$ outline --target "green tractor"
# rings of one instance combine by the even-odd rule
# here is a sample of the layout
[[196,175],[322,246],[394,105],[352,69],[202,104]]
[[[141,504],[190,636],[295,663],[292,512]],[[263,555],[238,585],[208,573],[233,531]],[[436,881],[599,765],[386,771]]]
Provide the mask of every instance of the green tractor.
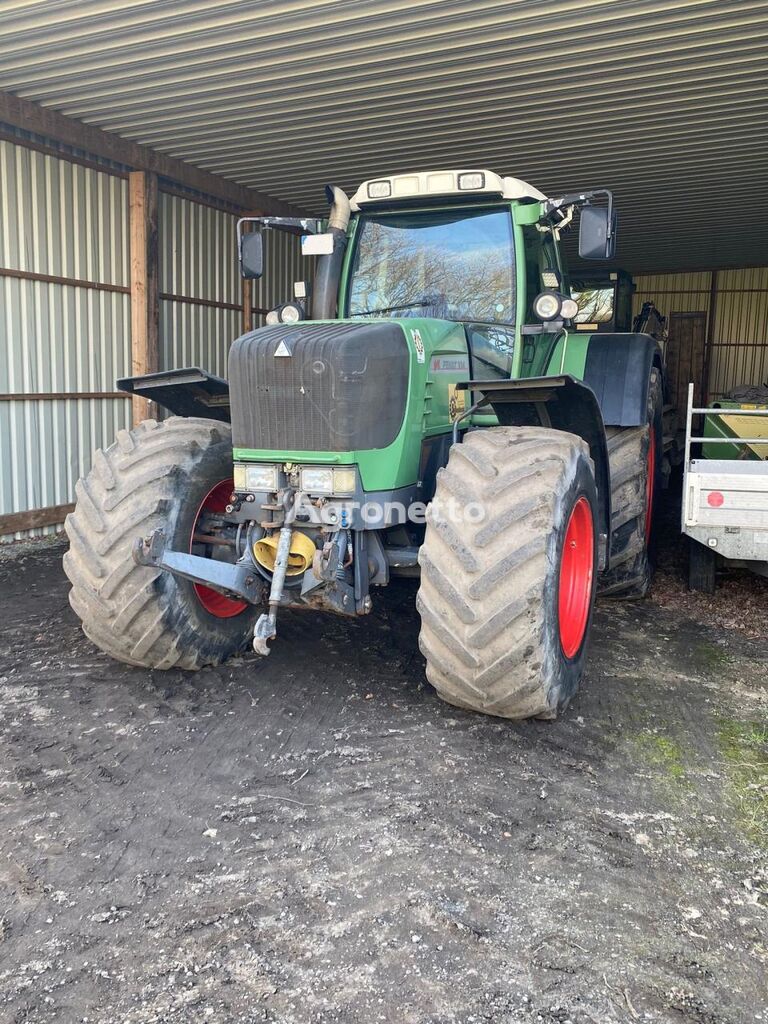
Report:
[[[114,445],[96,453],[91,473],[77,484],[77,506],[66,522],[71,547],[65,556],[72,603],[90,640],[114,658],[140,667],[193,669],[220,663],[250,644],[263,656],[278,639],[279,610],[288,606],[360,617],[370,612],[376,591],[397,575],[419,576],[420,643],[430,683],[452,705],[509,718],[554,718],[574,694],[582,672],[596,591],[624,596],[644,595],[649,583],[648,543],[661,457],[662,355],[649,334],[575,330],[576,312],[560,248],[560,235],[578,215],[580,256],[611,260],[617,234],[612,195],[604,189],[550,198],[519,179],[473,170],[398,174],[365,182],[350,200],[341,189],[328,187],[328,220],[252,217],[238,225],[241,271],[247,278],[262,276],[264,232],[279,230],[301,235],[304,254],[316,257],[312,283],[297,282],[294,299],[269,312],[266,325],[235,340],[229,355],[229,382],[193,367],[119,381],[119,388],[154,401],[175,415],[120,432]],[[306,616],[304,629],[323,630],[322,616]]]

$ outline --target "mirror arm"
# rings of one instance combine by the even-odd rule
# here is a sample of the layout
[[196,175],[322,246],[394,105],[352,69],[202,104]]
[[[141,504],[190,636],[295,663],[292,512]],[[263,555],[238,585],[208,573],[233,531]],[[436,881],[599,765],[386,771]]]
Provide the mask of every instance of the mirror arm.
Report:
[[315,234],[321,232],[321,221],[316,218],[297,218],[264,216],[246,217],[239,218],[236,226],[238,243],[240,247],[244,224],[256,224],[264,228],[271,228],[284,231],[291,234],[299,236],[309,234]]
[[270,216],[259,216],[255,217],[243,217],[238,220],[238,230],[241,230],[241,225],[245,223],[256,223],[268,228],[273,228],[286,231],[295,234],[315,234],[321,230],[321,222],[319,218],[301,218]]
[[550,198],[544,204],[544,216],[548,218],[553,214],[566,208],[590,204],[592,200],[600,196],[608,196],[608,218],[607,239],[612,238],[613,194],[611,190],[602,188],[564,195],[558,198]]

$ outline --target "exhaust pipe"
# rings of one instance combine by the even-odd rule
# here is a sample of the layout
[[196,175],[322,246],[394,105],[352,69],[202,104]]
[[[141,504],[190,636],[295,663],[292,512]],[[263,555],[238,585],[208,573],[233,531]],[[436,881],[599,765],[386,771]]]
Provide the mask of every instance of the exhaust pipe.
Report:
[[350,201],[342,189],[335,186],[326,185],[326,196],[331,207],[328,222],[328,232],[332,234],[334,240],[332,253],[319,257],[314,281],[312,319],[317,320],[335,319],[337,312],[338,292],[342,265],[347,243],[346,233],[351,213]]

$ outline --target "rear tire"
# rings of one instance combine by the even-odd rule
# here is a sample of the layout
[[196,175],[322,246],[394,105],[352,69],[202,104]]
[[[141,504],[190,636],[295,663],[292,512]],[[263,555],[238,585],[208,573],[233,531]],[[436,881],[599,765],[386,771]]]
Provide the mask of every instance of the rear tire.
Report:
[[600,577],[599,595],[626,598],[644,597],[649,589],[652,573],[650,550],[654,501],[660,487],[663,437],[662,416],[663,407],[660,371],[655,366],[651,372],[647,410],[647,423],[640,427],[607,427],[606,432],[611,480],[611,568]]
[[[447,466],[438,473],[435,497],[429,509],[424,543],[420,550],[421,580],[417,603],[422,622],[419,644],[427,662],[426,676],[443,699],[457,706],[506,718],[555,717],[577,691],[590,629],[596,577],[597,503],[594,472],[587,444],[573,434],[536,427],[497,427],[468,432],[462,444],[452,446]],[[565,540],[574,514],[585,519],[579,541],[588,551],[588,571],[569,578],[563,569]],[[571,583],[575,584],[576,603],[561,622],[560,610],[567,606]],[[472,521],[473,505],[485,512],[481,522]],[[576,551],[576,540],[567,549]]]
[[716,554],[712,549],[689,536],[688,540],[689,554],[689,567],[688,586],[690,591],[697,591],[713,595],[716,589]]
[[247,645],[258,609],[248,604],[236,615],[237,606],[232,601],[226,618],[208,611],[192,583],[155,568],[136,565],[131,554],[134,541],[162,527],[168,545],[174,550],[189,551],[193,529],[206,496],[233,473],[230,425],[206,419],[173,417],[161,424],[149,419],[130,431],[123,429],[110,449],[96,451],[91,472],[76,484],[77,506],[65,522],[70,547],[64,557],[64,569],[71,583],[70,602],[90,640],[109,656],[131,665],[160,669],[195,669],[220,663]]

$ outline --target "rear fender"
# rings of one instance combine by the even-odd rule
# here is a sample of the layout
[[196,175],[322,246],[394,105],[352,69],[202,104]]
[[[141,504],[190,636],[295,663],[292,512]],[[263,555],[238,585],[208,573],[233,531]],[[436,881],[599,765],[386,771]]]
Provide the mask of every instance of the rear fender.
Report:
[[598,499],[599,566],[602,570],[609,564],[610,552],[611,492],[609,463],[603,418],[594,392],[581,382],[570,376],[564,376],[504,380],[472,381],[462,386],[475,392],[475,402],[484,396],[502,425],[539,425],[576,434],[587,442],[594,465]]
[[661,351],[656,340],[649,335],[640,333],[606,333],[592,335],[589,340],[584,367],[584,382],[595,393],[605,425],[626,427],[641,426],[647,422],[648,392],[652,366],[656,364],[661,372],[663,365]]

